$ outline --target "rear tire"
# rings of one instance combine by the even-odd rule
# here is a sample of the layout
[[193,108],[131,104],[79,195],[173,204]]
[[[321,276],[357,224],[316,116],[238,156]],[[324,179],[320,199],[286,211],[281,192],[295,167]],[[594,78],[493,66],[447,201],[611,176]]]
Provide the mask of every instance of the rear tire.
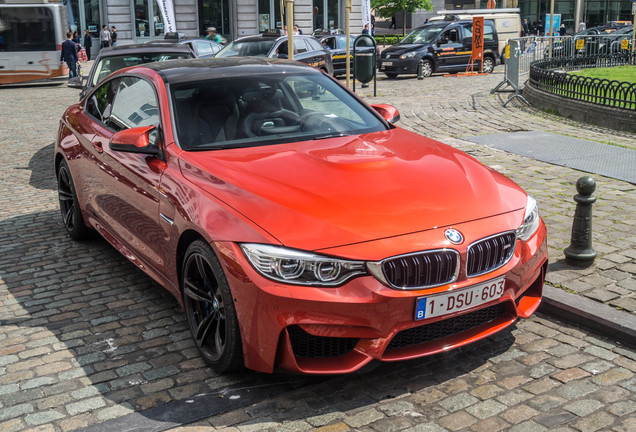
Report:
[[185,311],[190,329],[198,350],[200,354],[207,363],[220,374],[241,369],[244,365],[241,337],[233,297],[220,264],[212,249],[206,241],[201,239],[193,242],[187,249],[182,267],[182,275],[181,286]]

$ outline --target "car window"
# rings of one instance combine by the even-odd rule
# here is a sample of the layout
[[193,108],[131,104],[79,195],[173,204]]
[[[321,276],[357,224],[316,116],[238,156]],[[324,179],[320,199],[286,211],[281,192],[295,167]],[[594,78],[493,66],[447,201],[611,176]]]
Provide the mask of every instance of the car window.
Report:
[[[495,40],[495,32],[494,27],[491,23],[487,22],[484,25],[484,42],[491,41]],[[464,39],[472,39],[472,28],[473,24],[472,23],[467,23],[462,25]]]
[[299,73],[259,77],[229,77],[171,85],[170,89],[176,120],[176,133],[179,145],[186,150],[210,150],[232,147],[247,147],[317,139],[333,136],[343,136],[385,130],[386,124],[338,84],[323,74],[307,74]]
[[267,57],[276,42],[276,39],[259,39],[257,40],[238,40],[231,43],[220,51],[216,56],[217,57],[248,56]]
[[439,39],[439,43],[444,44],[454,44],[460,42],[460,40],[458,28],[454,28],[447,30],[442,33]]
[[138,77],[125,77],[120,80],[118,91],[114,100],[109,121],[109,126],[117,131],[135,127],[157,125],[159,124],[159,109],[157,99],[152,85],[143,79]]
[[112,106],[119,83],[120,79],[116,78],[105,83],[96,89],[89,98],[86,104],[86,110],[88,113],[99,121],[107,125],[112,111]]
[[401,44],[419,44],[432,43],[435,38],[440,32],[443,28],[447,26],[447,23],[442,23],[438,24],[435,24],[415,29],[399,42]]
[[125,67],[137,65],[145,63],[177,59],[185,59],[194,57],[190,53],[178,52],[161,52],[157,53],[129,54],[118,56],[112,56],[102,57],[94,67],[95,71],[92,77],[92,84],[93,86],[100,82],[110,74]]
[[322,50],[323,48],[319,41],[312,39],[307,38],[305,40],[309,47],[309,48],[311,51]]
[[213,45],[207,42],[202,40],[203,41],[195,41],[194,44],[194,49],[198,56],[209,56],[214,54],[215,52]]
[[304,39],[294,38],[294,44],[295,52],[299,53],[304,53],[308,51],[308,48],[305,40]]

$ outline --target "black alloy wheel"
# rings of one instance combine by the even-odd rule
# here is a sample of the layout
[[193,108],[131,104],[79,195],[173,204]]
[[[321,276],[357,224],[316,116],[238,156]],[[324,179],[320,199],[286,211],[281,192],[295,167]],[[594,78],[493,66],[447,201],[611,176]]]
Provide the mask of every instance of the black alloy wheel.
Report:
[[188,247],[183,263],[181,288],[182,288],[184,305],[190,329],[199,352],[206,362],[212,366],[218,373],[222,373],[237,370],[243,368],[243,355],[239,328],[235,309],[230,289],[219,262],[210,246],[203,240],[197,240]]
[[66,161],[62,159],[58,167],[57,173],[58,191],[59,204],[62,218],[66,230],[69,236],[74,240],[82,240],[90,237],[92,231],[85,225],[81,211],[74,184],[70,170]]

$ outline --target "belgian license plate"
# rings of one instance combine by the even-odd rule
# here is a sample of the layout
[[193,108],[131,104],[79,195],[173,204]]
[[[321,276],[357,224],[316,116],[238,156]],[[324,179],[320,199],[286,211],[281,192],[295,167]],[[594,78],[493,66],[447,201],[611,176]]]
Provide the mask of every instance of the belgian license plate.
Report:
[[386,62],[386,61],[381,64],[384,66],[391,66],[393,65],[392,62]]
[[416,298],[415,321],[419,320],[441,316],[475,307],[501,297],[503,295],[505,283],[505,275],[491,280],[459,290],[423,297]]

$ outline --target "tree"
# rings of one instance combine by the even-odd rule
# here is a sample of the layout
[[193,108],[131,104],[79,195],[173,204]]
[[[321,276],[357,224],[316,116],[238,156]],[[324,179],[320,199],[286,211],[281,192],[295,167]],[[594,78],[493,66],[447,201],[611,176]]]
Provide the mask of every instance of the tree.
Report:
[[419,10],[425,10],[429,11],[432,10],[432,0],[371,0],[371,7],[379,17],[386,18],[392,18],[396,13],[403,12],[404,16],[403,25],[403,34],[406,34],[406,13],[414,13]]

